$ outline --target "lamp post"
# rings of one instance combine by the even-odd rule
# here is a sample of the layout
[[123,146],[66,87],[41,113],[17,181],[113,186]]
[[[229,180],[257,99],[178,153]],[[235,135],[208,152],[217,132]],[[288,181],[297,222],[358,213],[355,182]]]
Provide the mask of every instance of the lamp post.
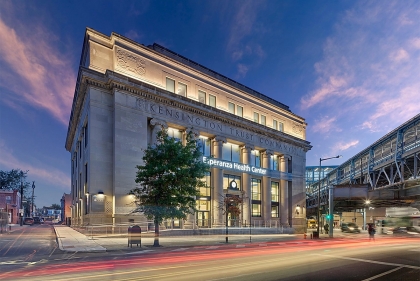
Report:
[[34,210],[33,212],[34,204],[34,191],[35,187],[34,180],[32,186],[33,191],[32,194],[31,209],[31,214],[33,218],[34,215]]
[[320,199],[321,181],[321,169],[322,161],[328,160],[330,159],[339,158],[343,156],[339,155],[338,156],[326,158],[320,158],[319,165],[319,175],[318,194],[317,198],[318,196],[317,220],[317,229],[318,237],[319,239],[320,227]]
[[23,224],[23,187],[22,176],[21,178],[21,185],[20,194],[21,192],[20,201],[20,226],[24,225]]

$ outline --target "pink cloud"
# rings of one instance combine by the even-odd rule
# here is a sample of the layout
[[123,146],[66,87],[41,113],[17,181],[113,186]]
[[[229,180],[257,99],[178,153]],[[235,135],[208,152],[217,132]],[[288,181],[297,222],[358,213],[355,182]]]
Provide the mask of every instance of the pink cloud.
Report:
[[68,174],[61,171],[53,167],[47,167],[43,168],[38,165],[29,164],[18,159],[13,155],[13,151],[6,146],[3,141],[0,140],[0,155],[3,155],[0,158],[0,165],[4,166],[7,169],[16,169],[18,168],[24,171],[28,170],[31,178],[42,180],[51,184],[57,185],[64,188],[68,189],[71,185],[71,180],[68,176]]
[[49,40],[55,40],[54,36],[45,31],[40,27],[31,29],[31,33],[19,33],[14,29],[10,27],[1,19],[0,20],[0,56],[8,69],[15,74],[0,78],[3,87],[9,90],[8,94],[3,95],[3,99],[9,99],[7,104],[13,108],[19,107],[23,101],[31,106],[45,110],[55,117],[61,123],[67,126],[73,97],[75,82],[75,75],[71,69],[71,63],[68,54],[62,53],[57,49],[54,48]]
[[336,117],[330,117],[326,116],[318,120],[316,120],[314,124],[311,128],[312,131],[320,133],[325,133],[333,131],[340,131],[342,130],[338,128],[335,123],[336,121]]
[[390,59],[395,62],[399,62],[404,61],[409,59],[409,55],[407,51],[401,48],[397,50],[392,52],[389,56]]

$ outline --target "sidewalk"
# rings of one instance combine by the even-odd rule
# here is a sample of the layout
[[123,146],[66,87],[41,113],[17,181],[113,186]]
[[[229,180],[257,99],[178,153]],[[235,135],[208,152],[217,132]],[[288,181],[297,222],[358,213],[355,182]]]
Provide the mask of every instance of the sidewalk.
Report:
[[[128,247],[128,239],[127,235],[114,234],[87,236],[77,231],[70,227],[62,225],[54,225],[60,250],[72,252],[92,252],[115,251],[136,251],[147,248],[152,247],[154,240],[154,232],[142,233],[141,244],[140,248],[134,243],[132,247]],[[218,247],[222,245],[238,245],[250,244],[250,235],[241,235],[229,234],[229,244],[225,243],[226,235],[196,235],[174,236],[165,236],[163,235],[159,237],[159,243],[163,248],[184,248],[205,246],[214,247]],[[273,242],[280,242],[305,241],[304,234],[262,234],[251,236],[251,243],[256,244],[261,244]],[[351,234],[343,233],[339,230],[334,230],[334,239],[368,239],[367,231],[363,231],[359,234]],[[311,232],[307,232],[306,242],[315,241],[327,242],[330,238],[328,234],[321,233],[319,239],[315,239],[311,240]],[[376,235],[376,238],[385,238],[387,235]]]

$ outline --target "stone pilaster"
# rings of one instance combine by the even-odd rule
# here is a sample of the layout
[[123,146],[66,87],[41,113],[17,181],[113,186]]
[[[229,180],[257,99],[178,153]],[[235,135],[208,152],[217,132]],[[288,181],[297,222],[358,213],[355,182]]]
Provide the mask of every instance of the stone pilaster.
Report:
[[[243,224],[245,224],[245,220],[247,225],[252,222],[251,221],[251,207],[250,202],[252,201],[251,186],[251,177],[248,173],[244,172],[243,174],[242,172],[242,189],[244,193],[243,212]],[[249,165],[251,160],[251,152],[254,148],[254,146],[249,144],[245,144],[245,145],[241,147],[242,155],[242,163],[245,164]]]
[[[224,226],[223,213],[223,206],[220,206],[220,204],[223,204],[223,169],[217,168],[212,168],[213,189],[212,191],[213,207],[212,205],[213,213],[213,217],[212,222],[213,226]],[[222,159],[222,155],[223,143],[226,143],[226,137],[217,136],[212,140],[213,148],[213,154],[216,159]]]
[[[289,206],[288,201],[288,180],[286,179],[281,179],[280,182],[280,220],[282,225],[289,225],[288,216],[289,218],[289,208],[292,206]],[[283,173],[287,173],[288,171],[288,164],[289,156],[285,155],[284,155],[280,157],[280,170],[282,174],[281,177],[285,177]]]
[[[262,181],[262,215],[264,220],[267,221],[271,220],[271,177],[267,175],[264,175]],[[273,156],[273,151],[269,150],[266,150],[263,154],[262,165],[263,163],[263,168],[270,170],[270,161],[272,154]]]

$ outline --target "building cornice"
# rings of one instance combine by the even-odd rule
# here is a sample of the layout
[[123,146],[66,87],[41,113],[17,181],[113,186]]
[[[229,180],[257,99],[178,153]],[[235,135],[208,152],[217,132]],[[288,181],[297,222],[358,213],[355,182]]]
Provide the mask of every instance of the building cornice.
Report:
[[[301,148],[306,152],[312,148],[309,142],[246,119],[224,111],[172,93],[126,76],[109,70],[104,74],[98,72],[87,68],[81,68],[81,78],[79,90],[74,104],[75,106],[72,110],[72,118],[69,125],[69,129],[66,142],[66,149],[70,151],[76,130],[76,126],[79,122],[80,114],[87,87],[90,86],[97,88],[103,89],[111,93],[116,89],[127,92],[139,97],[180,109],[180,110],[192,113],[229,125],[277,140],[285,142]],[[72,119],[77,115],[77,120]]]

